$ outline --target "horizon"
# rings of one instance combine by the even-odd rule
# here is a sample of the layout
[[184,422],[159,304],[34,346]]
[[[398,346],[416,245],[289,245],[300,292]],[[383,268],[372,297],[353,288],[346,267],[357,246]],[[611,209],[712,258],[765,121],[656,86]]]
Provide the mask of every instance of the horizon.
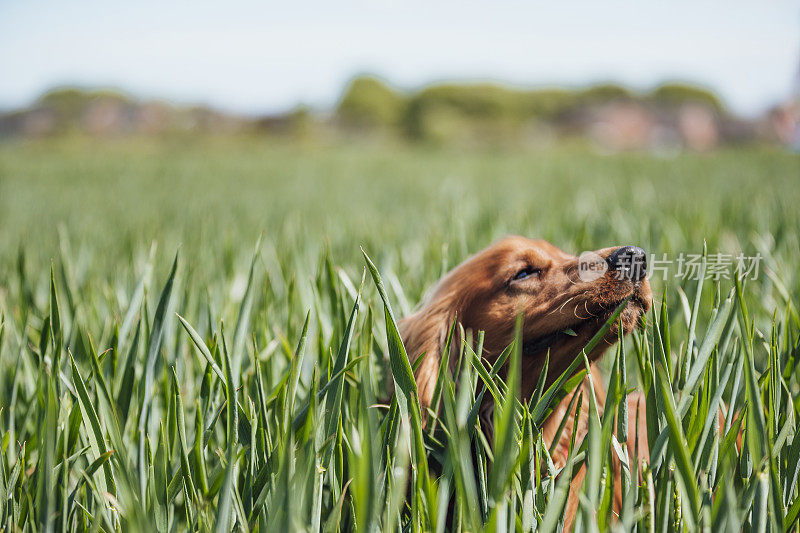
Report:
[[26,107],[51,88],[70,86],[119,90],[141,100],[157,99],[180,105],[201,105],[240,115],[269,115],[305,105],[319,111],[333,108],[350,80],[361,74],[372,74],[403,92],[439,83],[488,82],[523,88],[578,88],[610,82],[641,92],[669,82],[686,83],[713,91],[728,109],[740,116],[754,116],[797,95],[800,60],[800,0],[784,0],[766,8],[752,1],[690,3],[684,0],[666,6],[651,2],[642,5],[616,0],[599,6],[586,2],[565,6],[504,2],[490,10],[478,5],[441,2],[431,7],[414,3],[415,9],[386,2],[375,4],[351,2],[331,7],[316,0],[270,12],[247,0],[220,9],[209,2],[161,6],[149,1],[142,4],[109,6],[93,0],[86,0],[64,7],[50,0],[35,4],[9,3],[0,4],[0,46],[13,52],[0,56],[0,110]]
[[127,90],[123,87],[68,84],[54,86],[35,96],[23,106],[15,108],[0,108],[0,113],[11,113],[32,108],[46,96],[63,91],[77,91],[86,94],[97,94],[106,93],[119,96],[135,104],[160,103],[177,108],[204,108],[243,118],[254,118],[287,114],[305,106],[313,113],[326,113],[335,111],[352,82],[360,78],[371,78],[377,80],[404,97],[410,97],[429,88],[449,85],[463,87],[483,85],[506,88],[513,90],[537,92],[536,91],[560,90],[568,92],[576,92],[606,85],[614,85],[626,90],[634,97],[646,97],[662,86],[677,85],[699,89],[707,92],[720,100],[725,111],[733,112],[712,88],[684,80],[665,80],[650,87],[636,88],[610,81],[600,81],[584,85],[567,86],[563,85],[534,85],[530,86],[508,83],[501,80],[465,79],[439,80],[416,87],[398,87],[382,77],[365,72],[353,76],[344,83],[334,101],[328,107],[312,107],[300,102],[288,108],[278,109],[268,113],[232,111],[203,102],[179,102],[157,96],[144,96]]

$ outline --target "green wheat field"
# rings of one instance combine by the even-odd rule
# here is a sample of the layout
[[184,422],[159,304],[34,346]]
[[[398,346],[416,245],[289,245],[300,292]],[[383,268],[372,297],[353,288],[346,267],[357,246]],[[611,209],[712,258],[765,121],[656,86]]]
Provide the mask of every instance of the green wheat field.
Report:
[[[167,138],[162,140],[60,140],[0,144],[0,531],[559,531],[571,474],[586,467],[576,528],[594,531],[796,531],[800,512],[800,368],[800,156],[768,149],[740,148],[705,154],[594,154],[580,147],[560,147],[541,152],[462,150],[428,147],[369,145],[322,146],[264,140]],[[582,354],[576,352],[573,371],[530,398],[520,398],[513,370],[521,357],[513,344],[500,360],[512,369],[507,383],[480,361],[480,342],[462,343],[456,373],[440,372],[432,423],[422,426],[410,367],[395,322],[412,309],[443,272],[509,232],[545,239],[572,253],[632,243],[675,263],[653,281],[654,305],[642,330],[607,352],[601,367],[610,383],[603,417],[592,400],[579,407],[590,415],[589,434],[574,444],[566,467],[555,468],[539,428],[550,409],[587,372]],[[651,460],[640,466],[629,460],[620,441],[628,423],[625,394],[635,388],[647,394]],[[718,253],[761,257],[757,276],[713,275],[711,257]],[[475,408],[487,393],[496,402],[494,435],[484,436],[476,423]],[[704,254],[702,281],[677,276],[679,254]],[[721,404],[729,405],[722,434],[715,428]],[[611,475],[612,459],[623,464],[620,478]],[[624,499],[620,510],[611,505],[616,488]]]

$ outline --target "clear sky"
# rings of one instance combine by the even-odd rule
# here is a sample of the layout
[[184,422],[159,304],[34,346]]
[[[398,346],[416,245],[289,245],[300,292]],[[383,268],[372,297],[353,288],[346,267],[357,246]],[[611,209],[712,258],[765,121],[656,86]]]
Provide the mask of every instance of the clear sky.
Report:
[[347,80],[357,73],[372,72],[401,87],[414,87],[440,80],[494,80],[527,86],[584,85],[600,81],[614,81],[645,89],[669,79],[697,82],[713,89],[737,112],[750,116],[796,92],[800,61],[800,0],[567,0],[474,1],[401,0],[264,1],[230,0],[224,2],[127,0],[0,0],[0,109],[26,105],[45,89],[62,84],[119,87],[141,97],[161,97],[183,103],[206,103],[232,111],[262,113],[281,111],[302,102],[322,109],[334,104]]

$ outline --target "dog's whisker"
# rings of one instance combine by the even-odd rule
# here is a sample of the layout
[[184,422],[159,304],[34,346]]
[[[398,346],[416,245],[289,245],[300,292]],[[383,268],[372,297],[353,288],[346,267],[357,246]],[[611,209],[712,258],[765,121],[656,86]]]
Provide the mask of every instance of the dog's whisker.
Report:
[[569,298],[564,302],[556,309],[555,309],[549,313],[548,312],[548,316],[557,312],[561,312],[566,305],[576,297],[577,296],[573,296]]

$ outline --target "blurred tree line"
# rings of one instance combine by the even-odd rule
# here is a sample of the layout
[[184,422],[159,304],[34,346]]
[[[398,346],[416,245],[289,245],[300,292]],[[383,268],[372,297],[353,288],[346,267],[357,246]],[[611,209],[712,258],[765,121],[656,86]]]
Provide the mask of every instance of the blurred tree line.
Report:
[[183,106],[161,100],[141,100],[116,90],[67,87],[50,90],[26,108],[0,114],[0,137],[34,138],[70,134],[110,137],[137,135],[271,135],[297,140],[334,141],[351,138],[475,146],[543,147],[564,139],[588,142],[605,150],[670,149],[708,150],[725,143],[768,142],[792,146],[795,141],[796,108],[783,113],[771,112],[759,118],[746,120],[732,115],[713,92],[689,84],[667,83],[644,93],[615,84],[603,84],[577,89],[559,88],[528,89],[493,83],[440,83],[413,90],[398,90],[375,76],[357,76],[347,85],[333,110],[316,109],[301,105],[289,111],[262,115],[236,115],[201,105]]
[[686,104],[701,107],[717,117],[727,114],[720,100],[710,91],[690,85],[673,83],[662,85],[647,93],[637,93],[617,84],[605,84],[579,89],[524,89],[488,83],[451,83],[432,85],[417,91],[407,92],[396,90],[380,79],[372,76],[361,76],[352,80],[344,92],[336,110],[336,115],[342,126],[354,131],[384,130],[412,140],[443,142],[466,140],[471,136],[504,140],[535,134],[545,126],[567,133],[572,128],[580,129],[599,106],[611,104],[635,105],[661,115],[674,113]]

